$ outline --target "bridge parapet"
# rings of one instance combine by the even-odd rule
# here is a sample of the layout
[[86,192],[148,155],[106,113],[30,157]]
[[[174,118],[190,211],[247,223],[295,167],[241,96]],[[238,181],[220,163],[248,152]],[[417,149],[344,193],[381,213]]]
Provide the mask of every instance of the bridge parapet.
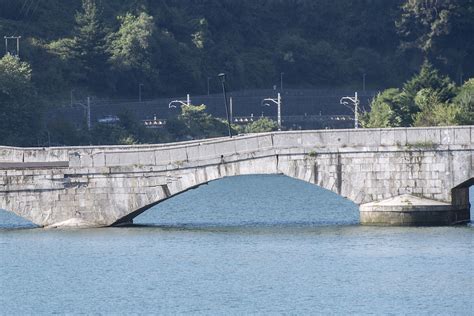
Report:
[[[451,127],[374,129],[365,129],[302,131],[277,132],[236,136],[232,139],[226,138],[221,138],[155,145],[100,146],[33,148],[21,148],[0,146],[0,163],[16,163],[69,162],[70,167],[98,167],[120,165],[125,163],[136,164],[154,164],[171,160],[182,160],[186,151],[188,158],[198,157],[207,158],[213,155],[217,156],[270,149],[286,149],[291,148],[310,149],[318,149],[324,151],[349,151],[353,148],[371,150],[382,150],[399,148],[418,150],[434,148],[472,148],[472,141],[474,137],[474,128],[470,126]],[[111,158],[118,155],[123,155],[123,159]]]

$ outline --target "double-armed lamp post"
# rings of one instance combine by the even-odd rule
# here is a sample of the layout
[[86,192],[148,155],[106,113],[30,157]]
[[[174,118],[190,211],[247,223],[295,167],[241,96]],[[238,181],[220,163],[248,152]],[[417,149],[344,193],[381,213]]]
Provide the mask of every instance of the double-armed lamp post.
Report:
[[232,134],[230,118],[230,112],[228,107],[228,103],[226,94],[225,79],[225,73],[219,73],[218,76],[221,82],[223,91],[224,101],[226,113],[227,120],[228,126],[228,133],[230,138],[232,138]]

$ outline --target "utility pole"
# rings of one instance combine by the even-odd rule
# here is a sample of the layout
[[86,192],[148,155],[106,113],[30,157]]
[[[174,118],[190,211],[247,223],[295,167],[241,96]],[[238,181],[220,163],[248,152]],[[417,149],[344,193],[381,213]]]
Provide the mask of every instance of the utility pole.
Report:
[[[277,105],[277,119],[278,129],[280,132],[282,127],[281,120],[281,105],[282,101],[281,97],[281,93],[278,93],[276,99],[272,98],[268,98],[263,100],[262,103],[262,105],[267,105],[267,106],[271,105],[267,102],[272,102]],[[262,118],[263,116],[263,111],[262,113]]]
[[91,109],[90,98],[88,95],[87,100],[87,126],[89,132],[91,129]]
[[278,130],[281,131],[281,95],[282,94],[278,93],[277,102],[277,118]]
[[358,98],[358,94],[356,91],[354,97],[345,97],[341,98],[340,103],[341,104],[348,106],[350,101],[353,104],[354,108],[354,127],[356,130],[359,126],[359,122],[358,124],[359,118],[358,107],[360,102]]
[[187,105],[190,106],[191,105],[190,94],[187,94]]
[[8,54],[10,53],[8,49],[8,42],[11,38],[12,39],[16,40],[17,43],[16,48],[16,54],[11,54],[17,57],[19,57],[20,50],[20,46],[19,42],[21,38],[21,36],[4,36],[5,42],[5,46],[6,54]]
[[227,102],[226,90],[225,83],[225,73],[219,73],[218,76],[221,82],[222,86],[224,99],[225,103],[225,107],[228,125],[228,129],[229,137],[232,138],[232,132],[231,128],[230,115]]
[[230,103],[229,102],[230,106],[230,121],[233,122],[233,99],[231,96],[229,99]]

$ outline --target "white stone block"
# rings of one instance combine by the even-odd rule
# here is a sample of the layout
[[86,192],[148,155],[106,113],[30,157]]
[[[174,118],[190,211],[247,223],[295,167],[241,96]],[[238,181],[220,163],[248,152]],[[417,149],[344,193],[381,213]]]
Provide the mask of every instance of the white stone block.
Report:
[[471,132],[469,127],[460,127],[454,129],[454,144],[463,145],[472,145],[471,138]]

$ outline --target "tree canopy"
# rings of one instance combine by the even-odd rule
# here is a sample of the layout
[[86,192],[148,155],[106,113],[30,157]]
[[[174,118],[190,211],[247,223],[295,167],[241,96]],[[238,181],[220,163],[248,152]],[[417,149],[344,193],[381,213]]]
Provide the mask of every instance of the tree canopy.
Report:
[[[142,82],[151,95],[171,95],[179,92],[202,93],[206,91],[207,77],[222,72],[228,73],[232,88],[270,88],[279,81],[280,73],[284,73],[286,87],[342,86],[360,86],[362,75],[366,77],[368,86],[379,87],[401,84],[418,69],[422,61],[426,59],[457,82],[460,77],[469,78],[474,72],[474,45],[470,35],[474,32],[474,0],[452,0],[336,1],[323,0],[303,1],[278,0],[264,1],[239,1],[225,0],[193,1],[163,0],[109,1],[87,0],[42,0],[35,9],[25,13],[20,1],[0,1],[0,28],[5,34],[16,33],[22,36],[24,56],[35,71],[46,73],[63,86],[93,90],[96,94],[129,96],[136,93],[136,85]],[[61,93],[55,84],[43,86],[50,95]],[[38,74],[38,85],[42,84],[46,76]]]
[[[474,70],[474,0],[401,0],[385,1],[363,0],[358,1],[302,0],[217,0],[195,1],[169,0],[113,0],[46,0],[38,1],[33,7],[25,5],[26,1],[0,0],[0,33],[21,36],[21,52],[19,58],[7,54],[0,62],[0,138],[3,144],[34,145],[39,135],[47,134],[59,144],[71,144],[101,142],[130,143],[208,137],[226,134],[225,124],[205,112],[205,106],[184,108],[180,115],[171,119],[165,131],[152,133],[125,119],[111,127],[99,126],[92,131],[76,130],[63,122],[42,123],[40,106],[56,104],[74,94],[93,95],[99,98],[130,98],[142,90],[148,97],[169,96],[187,93],[205,95],[209,81],[211,92],[218,91],[217,80],[207,80],[224,71],[227,75],[230,90],[269,88],[278,85],[283,77],[285,87],[306,88],[321,87],[361,89],[363,77],[367,88],[384,89],[373,100],[370,112],[363,115],[363,125],[372,127],[473,124],[472,79]],[[249,130],[267,130],[275,128],[272,122],[260,121],[250,126]],[[16,55],[16,46],[9,44],[7,52]]]

